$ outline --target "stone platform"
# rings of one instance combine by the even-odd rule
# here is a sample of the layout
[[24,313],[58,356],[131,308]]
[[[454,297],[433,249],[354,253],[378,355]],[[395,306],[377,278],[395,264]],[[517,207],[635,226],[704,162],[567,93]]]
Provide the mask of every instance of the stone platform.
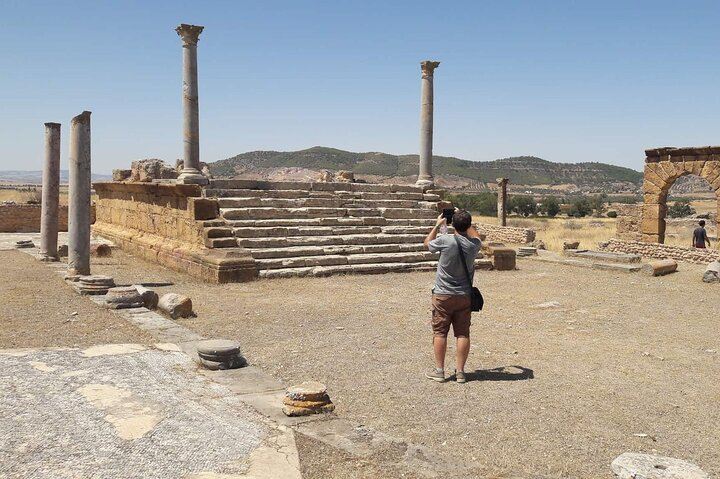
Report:
[[325,276],[335,274],[433,270],[437,264],[437,255],[424,250],[422,241],[437,217],[437,204],[442,198],[415,186],[354,183],[275,182],[248,180],[214,179],[205,187],[160,181],[150,183],[104,182],[94,184],[97,194],[95,233],[108,237],[121,246],[150,260],[213,282],[236,282],[262,278],[301,276]]

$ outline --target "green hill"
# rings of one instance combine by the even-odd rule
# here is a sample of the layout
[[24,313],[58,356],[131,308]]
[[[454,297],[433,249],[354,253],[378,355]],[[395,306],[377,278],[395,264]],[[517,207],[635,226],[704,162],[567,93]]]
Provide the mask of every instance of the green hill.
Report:
[[[499,177],[509,178],[511,183],[526,185],[553,185],[573,183],[580,186],[624,182],[641,185],[643,173],[627,168],[602,163],[588,162],[571,164],[565,163],[555,163],[532,156],[513,157],[484,162],[467,160],[451,157],[433,156],[433,174],[438,175],[450,175],[485,182],[492,182]],[[216,177],[231,177],[248,171],[271,168],[298,167],[316,170],[347,170],[359,175],[373,175],[387,177],[402,177],[416,175],[418,171],[418,155],[393,155],[377,152],[357,153],[324,147],[315,147],[295,152],[259,151],[243,153],[227,159],[209,163],[211,173]]]

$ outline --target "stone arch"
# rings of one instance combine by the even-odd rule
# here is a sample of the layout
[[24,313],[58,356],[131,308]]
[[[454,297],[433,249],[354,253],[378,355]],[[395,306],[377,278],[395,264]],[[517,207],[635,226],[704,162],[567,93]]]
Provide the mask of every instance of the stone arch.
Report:
[[711,147],[695,147],[677,148],[669,147],[646,150],[643,189],[643,201],[641,231],[641,237],[644,242],[664,243],[665,231],[666,200],[669,190],[677,178],[690,174],[696,175],[706,180],[711,186],[714,191],[718,204],[718,213],[720,213],[720,145]]

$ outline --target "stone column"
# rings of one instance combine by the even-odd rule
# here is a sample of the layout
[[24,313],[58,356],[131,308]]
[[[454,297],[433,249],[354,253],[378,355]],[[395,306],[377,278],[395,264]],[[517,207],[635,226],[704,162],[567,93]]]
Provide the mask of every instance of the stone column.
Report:
[[186,24],[182,24],[176,28],[177,34],[182,38],[183,44],[183,114],[184,166],[176,182],[186,184],[208,184],[208,179],[200,172],[199,137],[198,77],[197,70],[197,44],[204,27]]
[[90,275],[90,234],[91,212],[91,141],[90,118],[91,112],[85,111],[71,120],[69,143],[69,181],[68,242],[68,276]]
[[507,185],[509,180],[506,178],[497,178],[498,189],[497,212],[499,225],[503,226],[507,226]]
[[441,62],[425,60],[421,62],[421,70],[422,74],[421,87],[420,133],[419,168],[419,173],[416,185],[427,189],[434,187],[434,180],[432,174],[432,155],[433,133],[433,79],[434,69],[438,67]]
[[41,226],[40,256],[45,260],[58,260],[57,246],[58,240],[60,163],[60,141],[61,125],[57,123],[45,123],[45,155],[42,180]]

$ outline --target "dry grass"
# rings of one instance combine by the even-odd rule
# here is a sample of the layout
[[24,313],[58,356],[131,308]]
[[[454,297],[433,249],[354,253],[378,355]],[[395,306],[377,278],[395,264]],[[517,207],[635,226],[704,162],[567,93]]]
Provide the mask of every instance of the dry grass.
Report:
[[[37,189],[28,191],[27,188],[21,189],[0,189],[0,202],[5,201],[13,201],[19,204],[24,204],[34,200],[40,202],[41,198],[41,188],[38,187]],[[60,193],[59,202],[60,200],[60,205],[68,205],[68,196],[67,187],[62,187]]]
[[[508,218],[508,226],[530,228],[536,231],[536,239],[542,240],[545,244],[547,249],[555,251],[562,251],[564,241],[579,241],[583,248],[596,249],[598,242],[607,240],[615,235],[615,226],[616,220],[611,218],[571,218],[558,216],[554,218],[518,218],[514,217]],[[483,217],[479,216],[473,218],[479,223],[497,224],[497,219],[493,217]]]

